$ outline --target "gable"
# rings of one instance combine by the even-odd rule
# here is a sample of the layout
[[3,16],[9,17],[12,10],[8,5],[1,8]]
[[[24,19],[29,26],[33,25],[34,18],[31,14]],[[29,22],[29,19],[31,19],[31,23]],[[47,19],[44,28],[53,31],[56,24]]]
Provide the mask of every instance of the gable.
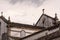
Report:
[[45,14],[42,14],[38,21],[37,20],[36,26],[45,27],[49,27],[55,25],[53,24],[55,20],[53,20],[55,19]]
[[1,36],[2,34],[7,32],[7,23],[5,23],[0,17],[1,27],[0,25],[1,30],[0,33],[1,31]]
[[5,17],[1,16],[0,15],[0,19],[1,19],[6,23],[8,23],[8,21]]

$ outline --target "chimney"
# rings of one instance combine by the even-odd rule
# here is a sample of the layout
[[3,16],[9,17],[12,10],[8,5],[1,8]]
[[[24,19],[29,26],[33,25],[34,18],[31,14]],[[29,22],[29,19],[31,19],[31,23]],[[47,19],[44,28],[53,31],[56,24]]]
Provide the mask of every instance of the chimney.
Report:
[[3,12],[1,12],[1,16],[3,16]]
[[35,23],[33,23],[33,26],[35,26]]
[[55,13],[55,25],[58,25],[57,22],[58,24],[58,20],[57,13]]
[[46,9],[42,9],[43,14],[44,14],[44,10]]
[[9,15],[8,20],[10,23],[10,17]]
[[57,13],[55,13],[55,20],[58,20]]

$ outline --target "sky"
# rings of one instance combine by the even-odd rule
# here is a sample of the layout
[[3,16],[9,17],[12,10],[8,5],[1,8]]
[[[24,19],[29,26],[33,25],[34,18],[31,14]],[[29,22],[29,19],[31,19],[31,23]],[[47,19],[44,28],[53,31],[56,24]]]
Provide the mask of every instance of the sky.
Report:
[[[55,15],[56,12],[59,19],[60,17],[60,0],[0,0],[0,12],[4,11],[3,12],[3,16],[7,19],[8,19],[9,15],[12,22],[16,22],[24,24],[28,24],[32,25],[36,23],[42,14],[42,9],[45,9],[45,12],[44,13],[52,17],[56,16]],[[0,14],[1,16],[1,12]]]

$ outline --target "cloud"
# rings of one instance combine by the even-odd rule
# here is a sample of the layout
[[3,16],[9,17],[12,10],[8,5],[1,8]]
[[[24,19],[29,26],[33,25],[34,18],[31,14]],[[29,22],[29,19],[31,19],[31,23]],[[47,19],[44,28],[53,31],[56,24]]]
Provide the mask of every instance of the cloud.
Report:
[[9,3],[13,4],[13,5],[19,2],[20,4],[24,5],[28,5],[29,7],[29,5],[33,6],[37,6],[38,7],[43,4],[43,2],[46,0],[10,0]]
[[[4,15],[7,19],[9,15],[11,17],[11,21],[16,22],[23,23],[32,24],[37,17],[38,14],[40,14],[40,7],[42,6],[43,2],[46,2],[43,0],[0,0],[0,12],[2,10],[4,13]],[[37,8],[36,9],[36,7],[37,7]],[[18,20],[17,21],[17,19],[18,19]]]

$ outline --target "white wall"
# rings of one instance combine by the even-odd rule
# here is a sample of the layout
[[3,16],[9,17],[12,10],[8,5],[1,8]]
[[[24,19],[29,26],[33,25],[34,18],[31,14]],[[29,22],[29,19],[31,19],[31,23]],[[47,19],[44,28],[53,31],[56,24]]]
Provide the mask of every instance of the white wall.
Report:
[[43,15],[40,20],[37,24],[37,26],[39,26],[43,27],[43,23],[42,23],[45,18],[44,27],[48,27],[53,26],[53,24],[54,20],[48,17]]
[[25,36],[27,36],[39,31],[41,30],[34,30],[28,29],[16,28],[10,28],[10,32],[9,36],[18,37],[20,37],[20,34],[23,29],[25,32]]
[[46,36],[46,32],[47,34],[48,35],[55,32],[59,30],[59,28],[55,28],[57,29],[54,29],[50,31],[47,30],[37,34],[24,39],[22,40],[35,40],[41,37]]
[[0,34],[0,38],[1,38],[3,33],[7,33],[7,27],[6,29],[7,24],[1,19],[0,20],[1,24],[1,28],[0,31],[1,29]]

